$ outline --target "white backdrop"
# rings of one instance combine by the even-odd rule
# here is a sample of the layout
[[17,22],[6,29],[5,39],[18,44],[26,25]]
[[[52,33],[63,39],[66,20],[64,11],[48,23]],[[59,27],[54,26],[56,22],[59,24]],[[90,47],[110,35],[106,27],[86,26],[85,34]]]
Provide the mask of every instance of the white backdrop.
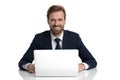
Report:
[[[103,79],[111,79],[111,76],[114,80],[118,74],[113,75],[119,71],[120,64],[119,63],[120,59],[119,57],[120,49],[119,51],[120,43],[120,35],[119,37],[120,31],[119,32],[120,22],[120,1],[118,0],[1,0],[0,3],[0,54],[1,52],[0,61],[1,65],[0,68],[1,73],[0,71],[1,76],[9,79],[13,74],[9,74],[12,72],[16,72],[16,76],[18,74],[17,69],[18,71],[18,66],[17,66],[19,61],[25,52],[28,48],[35,34],[49,29],[47,22],[46,14],[48,7],[54,4],[59,4],[64,6],[66,10],[67,16],[67,22],[64,28],[79,33],[84,43],[96,59],[98,63],[97,70],[98,68],[98,72],[97,74],[100,72]],[[8,73],[6,74],[10,75],[9,77],[5,77],[7,75],[3,75],[7,70]],[[98,80],[100,76],[101,75],[97,75],[94,77]],[[111,73],[104,72],[106,73],[101,73],[105,70]]]

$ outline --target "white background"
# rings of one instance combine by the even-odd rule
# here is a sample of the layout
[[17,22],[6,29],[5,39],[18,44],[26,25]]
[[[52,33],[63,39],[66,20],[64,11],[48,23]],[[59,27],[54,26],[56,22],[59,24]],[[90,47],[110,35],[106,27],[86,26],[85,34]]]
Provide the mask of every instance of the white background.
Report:
[[66,10],[67,16],[67,22],[64,28],[79,33],[84,43],[96,59],[98,63],[97,70],[98,70],[97,74],[94,79],[100,80],[111,79],[118,79],[119,77],[118,73],[120,70],[120,62],[119,64],[120,58],[119,59],[120,49],[120,28],[119,30],[120,24],[120,1],[118,0],[0,0],[0,55],[0,72],[1,78],[4,78],[4,80],[17,78],[14,77],[18,75],[17,80],[22,79],[19,75],[18,70],[18,66],[17,66],[19,61],[25,52],[28,48],[35,34],[49,29],[47,22],[46,14],[48,7],[54,4],[59,4],[64,6]]

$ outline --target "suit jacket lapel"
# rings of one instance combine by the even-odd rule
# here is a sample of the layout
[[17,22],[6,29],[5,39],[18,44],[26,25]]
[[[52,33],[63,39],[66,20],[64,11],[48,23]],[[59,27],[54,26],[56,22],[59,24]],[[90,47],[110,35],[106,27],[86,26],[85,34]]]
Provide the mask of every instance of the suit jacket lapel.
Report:
[[46,49],[52,49],[51,38],[50,31],[48,31],[45,35],[44,42],[45,40],[45,45]]
[[68,36],[67,31],[64,30],[63,40],[62,47],[63,49],[67,49],[67,41],[69,40],[67,36]]

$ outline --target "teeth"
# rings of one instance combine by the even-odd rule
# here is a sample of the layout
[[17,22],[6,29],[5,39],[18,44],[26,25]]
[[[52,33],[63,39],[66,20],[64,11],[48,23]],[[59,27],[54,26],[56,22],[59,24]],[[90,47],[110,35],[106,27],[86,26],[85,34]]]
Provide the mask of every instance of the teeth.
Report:
[[59,27],[54,27],[55,30],[59,30],[61,28]]

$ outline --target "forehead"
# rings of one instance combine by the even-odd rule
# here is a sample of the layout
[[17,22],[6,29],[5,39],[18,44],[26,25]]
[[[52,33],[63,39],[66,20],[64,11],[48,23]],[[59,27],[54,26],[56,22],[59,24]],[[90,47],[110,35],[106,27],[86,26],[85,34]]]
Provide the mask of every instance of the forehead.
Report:
[[64,15],[63,11],[58,11],[51,13],[49,16],[49,18],[64,18]]

